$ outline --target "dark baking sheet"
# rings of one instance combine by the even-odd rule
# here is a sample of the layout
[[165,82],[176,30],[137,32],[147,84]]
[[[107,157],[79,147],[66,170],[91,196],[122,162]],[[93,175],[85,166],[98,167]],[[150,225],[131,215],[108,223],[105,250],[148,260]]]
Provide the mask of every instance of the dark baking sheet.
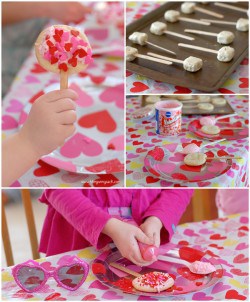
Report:
[[[178,59],[184,59],[192,55],[203,59],[204,65],[202,69],[195,73],[191,73],[184,70],[181,65],[174,64],[169,66],[138,58],[131,62],[126,62],[127,70],[134,72],[155,80],[172,84],[177,86],[181,86],[208,92],[213,92],[222,86],[226,80],[246,56],[248,52],[248,32],[240,32],[233,26],[214,24],[206,26],[184,22],[179,22],[172,24],[167,22],[168,30],[175,31],[179,33],[184,33],[184,29],[189,28],[218,33],[223,30],[232,31],[235,35],[235,40],[231,45],[235,50],[235,57],[230,63],[223,63],[218,61],[215,54],[202,52],[197,50],[187,49],[181,48],[176,45],[179,43],[184,43],[196,45],[217,50],[223,47],[216,42],[216,37],[203,36],[190,34],[185,33],[196,38],[193,42],[168,35],[158,36],[151,34],[149,30],[151,23],[156,21],[160,21],[165,23],[164,14],[166,10],[172,9],[180,11],[180,7],[183,2],[167,2],[155,10],[147,14],[138,20],[128,25],[126,29],[126,45],[137,48],[140,54],[147,54],[148,51],[167,56],[172,56],[149,45],[143,46],[131,43],[128,39],[128,36],[136,31],[148,33],[149,41],[176,52]],[[248,18],[245,13],[234,11],[216,6],[212,3],[205,5],[199,3],[199,6],[224,14],[224,20],[236,21],[241,17]],[[222,20],[198,12],[191,15],[182,14],[182,16],[197,19],[209,19]],[[248,8],[248,2],[238,2],[234,5],[241,7]]]
[[[235,112],[231,106],[228,102],[226,98],[225,99],[227,102],[225,106],[218,107],[214,107],[213,111],[208,112],[208,111],[201,110],[197,108],[185,108],[185,106],[182,107],[182,114],[185,115],[223,115],[230,114]],[[143,95],[142,97],[142,101],[141,103],[143,107],[146,105],[146,97],[149,95]],[[167,100],[166,96],[162,95],[161,98]],[[178,99],[178,95],[174,95],[170,98],[173,99],[177,96]],[[183,103],[185,103],[185,101],[179,100],[177,100]],[[189,105],[198,104],[196,103],[190,103]],[[216,96],[219,97],[221,96]]]

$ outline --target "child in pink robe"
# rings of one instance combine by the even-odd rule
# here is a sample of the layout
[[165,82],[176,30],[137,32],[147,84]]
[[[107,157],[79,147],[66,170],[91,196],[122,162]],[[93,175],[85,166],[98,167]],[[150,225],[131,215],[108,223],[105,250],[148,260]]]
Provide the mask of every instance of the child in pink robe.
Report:
[[[135,263],[139,265],[146,265],[145,261],[142,257],[138,245],[138,241],[147,244],[154,244],[157,246],[169,242],[180,219],[190,201],[193,191],[190,189],[46,189],[39,201],[48,204],[48,209],[43,228],[40,244],[40,252],[46,253],[47,256],[92,246],[98,249],[113,241],[123,256]],[[128,219],[133,219],[138,226],[127,223]]]

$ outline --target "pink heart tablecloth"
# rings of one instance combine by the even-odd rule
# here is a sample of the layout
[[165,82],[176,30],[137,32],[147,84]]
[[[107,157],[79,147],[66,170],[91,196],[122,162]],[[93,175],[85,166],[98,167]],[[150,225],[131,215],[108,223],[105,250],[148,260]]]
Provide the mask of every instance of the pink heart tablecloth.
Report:
[[[126,140],[127,156],[126,167],[126,185],[129,187],[138,186],[143,187],[147,186],[156,187],[182,186],[203,187],[244,187],[248,186],[248,173],[249,139],[247,138],[230,141],[225,141],[215,146],[235,156],[243,157],[242,159],[234,160],[231,169],[224,174],[210,180],[190,183],[186,182],[183,184],[177,182],[175,184],[165,180],[160,179],[156,176],[150,174],[144,166],[144,160],[147,153],[156,146],[167,146],[168,150],[173,152],[177,146],[188,142],[200,140],[192,133],[188,131],[188,124],[198,116],[183,116],[182,122],[182,133],[177,137],[168,137],[160,138],[155,131],[155,121],[151,120],[143,123],[134,121],[131,117],[131,113],[141,106],[141,102],[139,97],[127,97],[127,121],[126,125],[127,129]],[[233,108],[239,115],[232,118],[232,121],[244,120],[245,125],[248,126],[248,115],[249,105],[248,96],[226,96],[226,98]]]
[[[94,57],[94,61],[86,71],[82,72],[73,78],[85,80],[93,86],[98,87],[98,93],[99,101],[103,102],[103,106],[113,106],[120,110],[123,117],[123,86],[123,68],[123,27],[120,22],[117,22],[118,16],[111,22],[105,23],[100,19],[101,13],[97,14],[88,15],[83,23],[77,26],[83,27],[89,39],[93,49]],[[17,75],[8,93],[3,100],[2,123],[3,139],[18,131],[18,124],[20,117],[28,102],[32,103],[35,99],[43,93],[44,88],[59,81],[58,75],[46,71],[38,64],[34,52],[32,48],[31,55],[27,58]],[[61,186],[70,187],[92,186],[96,187],[113,186],[124,186],[124,177],[123,173],[96,175],[98,174],[78,174],[51,166],[49,161],[45,162],[41,160],[12,185],[16,187],[57,187]],[[85,103],[93,100],[86,94],[83,96]],[[122,97],[116,99],[116,94],[122,90]],[[123,11],[123,5],[121,2],[119,11]],[[113,100],[108,96],[113,95]],[[121,21],[122,15],[118,18]],[[77,105],[82,107],[82,103]],[[115,82],[109,79],[115,79]],[[110,160],[107,157],[106,161]],[[89,104],[83,106],[89,106]]]
[[[173,85],[153,80],[137,74],[127,71],[126,76],[126,90],[127,94],[173,94],[171,93],[179,94],[186,93],[184,94],[200,93],[200,91],[192,90],[191,89]],[[249,89],[249,76],[248,67],[249,63],[248,58],[245,58],[237,68],[226,81],[222,87],[217,91],[213,93],[228,94],[244,94],[248,93]],[[127,2],[126,15],[126,23],[128,24],[140,18],[151,11],[163,4],[159,2]]]
[[[248,213],[242,213],[210,221],[204,221],[179,225],[172,239],[172,243],[184,246],[191,246],[206,253],[207,258],[214,257],[222,266],[224,270],[223,276],[219,282],[209,288],[196,292],[176,297],[172,296],[165,299],[162,298],[137,296],[123,293],[121,290],[110,288],[100,282],[95,276],[91,270],[84,284],[78,290],[70,292],[57,286],[54,280],[51,277],[43,289],[36,293],[26,293],[17,286],[13,279],[11,272],[11,268],[4,268],[2,271],[2,300],[6,301],[29,300],[43,301],[44,300],[101,300],[120,300],[124,301],[129,300],[139,301],[146,300],[169,300],[188,301],[192,300],[196,301],[213,300],[248,300],[249,251],[248,244],[249,240],[248,235]],[[75,251],[46,258],[39,259],[45,268],[56,267],[58,263],[69,259],[71,255],[76,255],[90,263],[101,253],[92,248],[88,248],[80,251]],[[200,281],[197,278],[196,282]]]

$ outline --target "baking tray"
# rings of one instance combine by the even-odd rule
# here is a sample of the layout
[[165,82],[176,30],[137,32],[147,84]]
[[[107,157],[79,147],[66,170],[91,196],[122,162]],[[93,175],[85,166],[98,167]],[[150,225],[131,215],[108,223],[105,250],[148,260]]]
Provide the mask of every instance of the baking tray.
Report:
[[[235,112],[231,106],[228,102],[226,98],[222,95],[221,96],[217,95],[215,96],[218,97],[223,97],[226,101],[227,102],[224,106],[218,107],[214,107],[213,111],[209,111],[201,110],[197,108],[185,108],[185,106],[182,107],[182,114],[185,115],[224,115],[231,114]],[[160,97],[163,99],[167,100],[168,99],[176,99],[181,102],[184,103],[186,102],[178,99],[178,95],[174,95],[170,96],[171,95],[165,96],[167,95],[161,95]],[[142,107],[146,106],[146,97],[149,95],[143,95],[141,101]],[[198,104],[196,103],[190,103],[189,105]]]
[[[206,92],[212,92],[217,90],[223,85],[226,80],[246,56],[248,52],[248,32],[240,32],[233,26],[214,24],[206,26],[184,22],[178,22],[173,24],[167,23],[169,30],[195,37],[195,41],[190,41],[167,35],[158,36],[151,34],[149,30],[151,23],[158,21],[165,22],[164,15],[165,11],[172,9],[180,11],[181,2],[167,2],[158,8],[147,14],[138,20],[130,24],[126,28],[126,45],[137,48],[140,54],[147,54],[148,51],[163,55],[171,56],[165,52],[157,49],[150,45],[142,46],[135,44],[128,40],[128,36],[136,31],[148,33],[149,41],[173,51],[177,54],[176,58],[183,60],[189,56],[195,56],[203,59],[204,64],[202,69],[195,73],[191,73],[184,70],[181,65],[174,64],[169,66],[154,62],[137,58],[132,62],[126,62],[127,70],[153,79],[157,81],[164,82],[178,86],[186,87]],[[196,29],[218,33],[223,30],[232,31],[235,35],[235,39],[231,45],[235,50],[235,57],[231,62],[225,63],[217,61],[216,54],[202,52],[197,50],[181,48],[176,45],[179,43],[186,43],[218,50],[223,46],[216,42],[216,37],[203,36],[184,33],[184,28]],[[247,18],[247,14],[215,6],[213,2],[206,5],[199,3],[200,6],[223,14],[225,20],[235,21],[241,17]],[[197,19],[211,19],[222,20],[198,12],[191,15],[182,14],[182,16]],[[237,2],[237,6],[248,8],[248,2]]]

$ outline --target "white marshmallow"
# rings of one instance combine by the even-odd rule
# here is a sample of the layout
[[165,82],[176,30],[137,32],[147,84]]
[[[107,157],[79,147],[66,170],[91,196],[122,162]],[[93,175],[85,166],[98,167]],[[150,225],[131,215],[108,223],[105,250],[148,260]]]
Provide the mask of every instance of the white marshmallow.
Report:
[[199,101],[206,102],[210,102],[211,97],[207,95],[199,95],[198,98]]
[[165,12],[164,16],[165,20],[171,23],[173,23],[178,22],[180,15],[180,13],[178,11],[174,10],[169,10]]
[[192,14],[195,10],[195,3],[191,2],[185,2],[187,3],[183,3],[181,6],[181,12],[185,14]]
[[204,125],[201,129],[202,132],[206,134],[215,135],[219,134],[220,132],[220,128],[218,126],[212,125]]
[[188,71],[191,72],[195,72],[201,69],[203,65],[203,63],[202,59],[195,57],[191,56],[187,58],[183,61],[183,68]]
[[233,33],[229,31],[224,31],[220,32],[217,36],[217,42],[221,44],[225,44],[226,45],[232,43],[235,37]]
[[219,106],[224,107],[222,106],[226,105],[227,101],[222,97],[218,97],[216,98],[212,98],[212,103],[214,106],[221,107]]
[[198,105],[198,109],[206,111],[210,111],[209,112],[213,110],[214,108],[214,106],[212,104],[208,103],[199,103]]
[[236,29],[240,31],[248,31],[249,29],[249,20],[244,18],[240,18],[237,22],[236,25]]
[[234,56],[235,52],[234,48],[227,46],[225,46],[220,49],[219,50],[217,55],[217,59],[222,62],[228,62],[232,60]]
[[142,46],[147,44],[148,36],[146,33],[136,32],[135,32],[129,36],[129,40],[136,44],[142,45]]
[[157,22],[152,23],[150,28],[150,32],[156,35],[161,35],[165,33],[163,32],[167,30],[167,25],[165,23],[157,21]]
[[146,101],[147,104],[153,104],[157,102],[161,101],[161,97],[160,96],[156,96],[154,95],[152,96],[147,96],[145,101]]
[[138,55],[138,50],[135,48],[128,46],[126,46],[126,61],[133,61],[136,57],[137,53]]

